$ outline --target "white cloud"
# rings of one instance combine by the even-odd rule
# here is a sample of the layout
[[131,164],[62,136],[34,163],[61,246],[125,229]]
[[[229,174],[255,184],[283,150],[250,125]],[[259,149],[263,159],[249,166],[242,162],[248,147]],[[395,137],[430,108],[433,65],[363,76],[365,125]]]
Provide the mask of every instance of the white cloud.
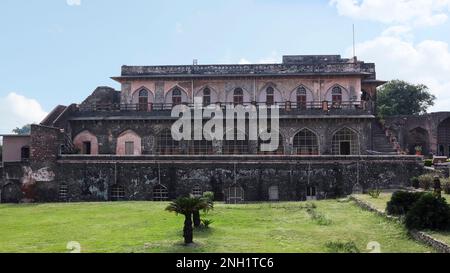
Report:
[[[358,44],[357,49],[358,57],[365,61],[372,61],[376,63],[377,67],[377,77],[384,80],[398,79],[405,80],[414,83],[422,83],[428,86],[433,94],[437,95],[436,105],[430,110],[435,111],[450,111],[450,53],[448,44],[442,41],[426,40],[419,43],[414,43],[405,39],[395,31],[385,31],[382,35],[374,39]],[[351,49],[348,49],[348,53],[351,54]]]
[[14,128],[22,126],[28,124],[41,122],[45,118],[47,114],[36,100],[28,98],[24,96],[12,92],[5,97],[0,97],[0,133],[5,134],[11,133]]
[[250,64],[252,63],[248,60],[244,58],[241,58],[238,63],[239,64],[243,65],[244,64]]
[[340,15],[347,16],[356,19],[365,19],[390,24],[411,24],[417,26],[430,26],[442,24],[447,21],[450,10],[450,0],[366,0],[330,0],[330,5],[336,6],[337,10]]
[[72,6],[80,6],[81,4],[81,0],[66,0],[67,5]]

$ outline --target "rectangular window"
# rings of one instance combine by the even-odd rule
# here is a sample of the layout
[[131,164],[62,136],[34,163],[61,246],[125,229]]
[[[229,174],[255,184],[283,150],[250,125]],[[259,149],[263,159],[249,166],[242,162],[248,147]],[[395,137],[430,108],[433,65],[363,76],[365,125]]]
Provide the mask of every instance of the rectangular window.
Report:
[[125,142],[125,155],[134,155],[134,142]]
[[88,155],[92,154],[91,153],[91,142],[83,142],[83,149],[82,153]]
[[350,142],[345,141],[341,141],[343,142],[340,142],[340,155],[350,155],[351,153],[351,146]]

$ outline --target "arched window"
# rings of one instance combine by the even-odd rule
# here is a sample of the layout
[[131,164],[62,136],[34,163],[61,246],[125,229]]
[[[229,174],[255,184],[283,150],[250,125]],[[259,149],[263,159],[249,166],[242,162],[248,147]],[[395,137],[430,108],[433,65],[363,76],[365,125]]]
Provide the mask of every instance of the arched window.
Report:
[[168,191],[166,187],[164,185],[158,184],[153,187],[153,201],[167,201],[168,199]]
[[358,134],[348,128],[344,128],[334,133],[332,141],[332,154],[337,155],[358,155],[360,152]]
[[244,102],[244,94],[243,89],[239,88],[236,88],[234,91],[233,96],[233,101],[235,105],[242,105]]
[[197,184],[193,186],[191,193],[194,197],[202,197],[203,195],[203,191],[201,186]]
[[182,93],[180,89],[176,88],[172,91],[172,102],[173,106],[180,105],[182,102]]
[[89,132],[89,131],[85,130],[77,135],[76,136],[73,141],[73,144],[78,151],[82,154],[92,155],[96,155],[99,153],[98,150],[99,149],[98,140],[96,136]]
[[180,142],[173,139],[172,134],[170,129],[164,129],[157,137],[157,141],[156,139],[157,145],[157,154],[162,155],[169,155],[180,154],[181,150],[180,149]]
[[307,129],[303,129],[294,136],[293,143],[294,153],[300,155],[318,155],[319,153],[319,148],[317,136],[311,131]]
[[283,139],[281,135],[282,134],[278,134],[278,139],[272,141],[274,141],[278,144],[277,149],[273,151],[262,151],[262,149],[261,145],[264,144],[269,144],[273,143],[271,141],[273,140],[263,141],[259,138],[258,141],[258,152],[259,154],[274,155],[280,155],[284,154],[284,150]]
[[111,191],[110,200],[113,201],[123,201],[125,197],[125,190],[123,186],[115,184],[111,187]]
[[234,133],[233,140],[226,140],[226,136],[224,137],[223,146],[223,154],[230,155],[237,155],[248,154],[249,152],[249,142],[248,137],[245,133],[245,139],[243,140],[238,140],[238,131],[234,129]]
[[141,155],[142,153],[142,142],[141,137],[131,130],[128,130],[119,135],[117,139],[117,143],[116,152],[117,155]]
[[268,191],[269,197],[269,201],[278,201],[279,199],[279,187],[277,186],[271,186]]
[[266,90],[266,104],[269,106],[274,104],[274,88],[272,87],[268,87]]
[[305,109],[307,104],[307,91],[305,87],[299,87],[297,90],[296,94],[296,98],[297,108],[301,109]]
[[138,107],[139,111],[147,111],[150,109],[149,104],[149,94],[147,90],[146,89],[142,89],[141,91],[140,89],[138,96],[139,94],[138,101]]
[[25,146],[21,148],[21,161],[28,161],[30,158],[30,148],[29,146]]
[[230,187],[225,190],[225,197],[226,203],[231,204],[239,204],[244,202],[244,192],[243,188],[237,185],[235,185]]
[[205,88],[204,90],[203,88],[203,106],[209,106],[211,103],[211,90],[209,88]]
[[332,92],[332,105],[335,107],[339,107],[342,103],[342,89],[340,87],[336,86],[337,87],[333,87]]

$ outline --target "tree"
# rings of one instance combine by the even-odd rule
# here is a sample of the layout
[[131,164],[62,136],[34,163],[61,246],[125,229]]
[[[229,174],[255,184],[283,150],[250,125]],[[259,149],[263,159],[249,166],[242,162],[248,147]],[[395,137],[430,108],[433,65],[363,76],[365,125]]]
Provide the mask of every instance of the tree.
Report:
[[30,134],[31,130],[31,125],[29,124],[22,126],[21,128],[17,127],[11,131],[14,133],[20,135],[26,135]]
[[192,219],[192,215],[194,211],[205,210],[209,209],[210,205],[205,198],[185,197],[181,197],[170,203],[166,210],[170,212],[174,212],[177,214],[181,214],[185,216],[184,226],[183,231],[183,235],[185,244],[193,243],[193,234]]
[[[214,200],[213,202],[214,195],[213,193],[205,192],[202,198],[203,199],[208,203],[208,207],[202,210],[206,211],[205,212],[211,209],[213,209],[214,205]],[[200,228],[201,224],[200,210],[195,210],[193,213],[193,221],[194,227],[198,228],[199,226]],[[211,195],[212,193],[212,197]]]
[[400,80],[392,80],[384,85],[378,90],[377,97],[377,110],[380,117],[399,115],[417,115],[426,113],[429,107],[434,105],[435,96],[431,94],[427,86],[420,84],[416,85]]

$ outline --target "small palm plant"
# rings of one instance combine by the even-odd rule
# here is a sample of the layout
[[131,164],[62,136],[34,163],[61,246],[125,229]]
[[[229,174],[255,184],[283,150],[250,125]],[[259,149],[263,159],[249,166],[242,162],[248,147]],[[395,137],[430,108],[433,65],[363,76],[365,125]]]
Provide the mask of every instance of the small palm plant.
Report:
[[189,244],[193,243],[193,233],[192,220],[192,216],[195,211],[206,210],[210,209],[210,204],[207,200],[203,198],[189,197],[181,197],[170,203],[166,210],[170,212],[174,212],[177,214],[181,214],[185,216],[184,226],[183,231],[183,235],[185,244]]

